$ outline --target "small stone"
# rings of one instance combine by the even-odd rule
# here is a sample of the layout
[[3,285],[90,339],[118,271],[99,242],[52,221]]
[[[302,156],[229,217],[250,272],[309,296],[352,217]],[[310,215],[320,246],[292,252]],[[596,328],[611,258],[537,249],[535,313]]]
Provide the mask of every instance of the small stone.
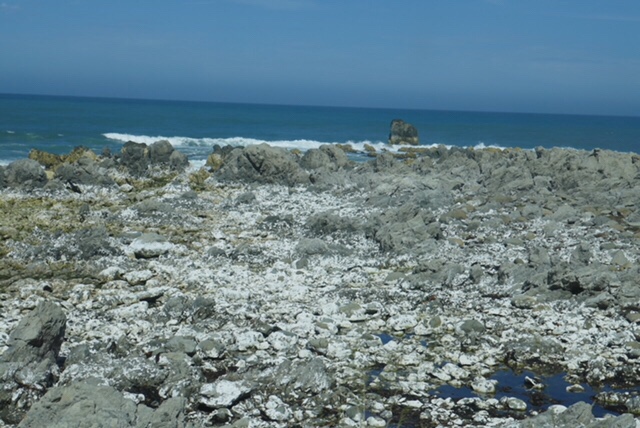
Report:
[[537,303],[537,299],[535,297],[526,295],[515,295],[511,300],[511,304],[515,307],[522,309],[532,309],[535,305]]
[[468,335],[482,333],[486,330],[485,326],[480,322],[474,319],[469,319],[462,322],[458,327],[461,332]]
[[586,390],[585,389],[582,385],[578,384],[574,384],[566,387],[566,391],[572,393],[582,393]]
[[273,421],[279,421],[281,422],[289,420],[291,417],[291,411],[288,405],[283,402],[280,398],[274,395],[270,395],[268,400],[265,407],[266,407],[265,413],[268,418]]
[[506,407],[512,410],[521,411],[526,411],[527,407],[527,403],[522,400],[514,397],[504,397],[504,398],[500,400]]
[[134,271],[124,274],[123,278],[132,286],[144,284],[145,283],[154,276],[153,272],[149,270],[144,270],[140,271]]
[[284,331],[276,331],[268,336],[267,340],[272,347],[277,351],[281,351],[289,349],[295,346],[297,342],[298,338],[295,334],[290,332]]
[[155,258],[167,253],[175,246],[164,237],[155,233],[144,233],[132,242],[129,247],[134,254],[136,258]]
[[429,320],[429,324],[428,322],[430,328],[435,329],[441,327],[443,323],[441,317],[436,315]]
[[471,384],[472,389],[476,392],[483,394],[491,394],[495,393],[496,389],[497,381],[492,379],[491,380],[483,378],[475,378]]
[[387,426],[387,422],[383,419],[375,416],[371,416],[366,419],[367,426],[372,427],[383,428]]

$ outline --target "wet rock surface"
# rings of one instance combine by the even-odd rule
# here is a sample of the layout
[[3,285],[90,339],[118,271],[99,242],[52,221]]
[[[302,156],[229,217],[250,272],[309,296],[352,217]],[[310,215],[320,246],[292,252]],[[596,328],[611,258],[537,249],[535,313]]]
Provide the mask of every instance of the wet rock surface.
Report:
[[[639,156],[604,151],[421,149],[401,159],[387,152],[361,164],[348,159],[339,147],[325,147],[301,155],[263,146],[215,151],[216,162],[200,170],[172,168],[172,148],[161,142],[148,147],[129,144],[115,157],[81,155],[74,160],[44,156],[1,169],[0,201],[0,426],[264,426],[511,426],[515,427],[636,426],[635,414],[640,414],[640,302],[638,257],[640,253]],[[66,176],[63,164],[94,172]]]

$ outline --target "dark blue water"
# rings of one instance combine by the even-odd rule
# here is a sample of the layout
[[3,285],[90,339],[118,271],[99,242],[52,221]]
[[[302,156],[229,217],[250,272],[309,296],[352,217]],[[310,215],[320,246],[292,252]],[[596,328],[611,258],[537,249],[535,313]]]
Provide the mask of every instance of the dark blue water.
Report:
[[83,145],[100,152],[105,146],[117,151],[125,141],[151,142],[164,138],[194,159],[205,159],[214,144],[243,146],[263,142],[288,148],[308,149],[324,143],[351,143],[357,149],[362,149],[365,142],[381,149],[387,140],[390,120],[400,118],[415,125],[420,133],[421,144],[425,145],[522,147],[528,149],[538,147],[570,147],[589,150],[599,148],[628,152],[640,152],[640,117],[615,117],[467,112],[290,106],[85,98],[12,95],[0,95],[0,163],[25,157],[32,148],[66,154],[75,146]]

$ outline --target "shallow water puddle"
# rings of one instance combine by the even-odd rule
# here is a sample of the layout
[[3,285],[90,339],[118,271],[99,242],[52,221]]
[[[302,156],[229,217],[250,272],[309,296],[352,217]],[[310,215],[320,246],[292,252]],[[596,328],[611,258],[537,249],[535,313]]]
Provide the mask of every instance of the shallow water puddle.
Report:
[[[616,389],[606,385],[596,389],[585,383],[580,384],[584,391],[578,392],[569,392],[566,388],[572,385],[564,379],[566,373],[562,373],[545,376],[540,376],[530,371],[515,372],[509,369],[504,369],[495,373],[490,379],[497,380],[496,393],[490,397],[498,399],[505,397],[513,397],[523,400],[527,405],[527,412],[534,410],[540,412],[545,411],[551,405],[560,404],[568,407],[580,401],[592,404],[594,416],[601,417],[607,414],[618,415],[622,413],[620,409],[604,407],[595,401],[595,395],[602,391],[623,392],[637,392],[640,388],[624,389]],[[475,397],[480,395],[467,386],[458,388],[448,385],[443,385],[432,392],[443,398],[450,398],[455,401],[464,398]],[[532,386],[527,377],[542,385],[539,389]]]

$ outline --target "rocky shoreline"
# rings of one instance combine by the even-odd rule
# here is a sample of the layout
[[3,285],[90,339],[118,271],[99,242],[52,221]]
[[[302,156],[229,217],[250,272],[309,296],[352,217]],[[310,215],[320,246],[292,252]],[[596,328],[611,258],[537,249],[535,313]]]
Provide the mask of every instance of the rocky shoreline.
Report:
[[[149,146],[127,142],[121,153],[97,155],[81,148],[66,157],[37,152],[0,170],[0,426],[236,427],[335,426],[425,427],[448,426],[553,427],[637,427],[640,410],[640,267],[640,156],[607,151],[417,148],[401,156],[369,152],[369,162],[353,162],[341,147],[325,146],[300,154],[262,145],[241,149],[215,148],[205,167],[197,170],[166,142]],[[515,394],[495,373],[529,373],[518,386],[525,395]],[[560,375],[567,385],[560,400],[544,375]],[[575,398],[591,387],[596,392],[585,403]],[[609,414],[594,417],[596,406]]]

